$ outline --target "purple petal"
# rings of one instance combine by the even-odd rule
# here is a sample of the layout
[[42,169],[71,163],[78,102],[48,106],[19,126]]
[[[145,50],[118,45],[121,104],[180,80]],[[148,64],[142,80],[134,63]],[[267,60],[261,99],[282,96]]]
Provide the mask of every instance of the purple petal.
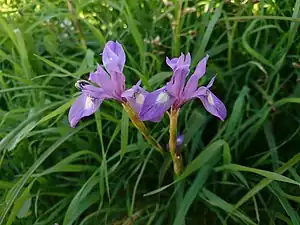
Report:
[[124,49],[123,51],[122,45],[117,42],[109,41],[108,41],[105,46],[104,51],[103,49],[102,60],[104,65],[108,72],[110,72],[110,73],[114,71],[121,73],[123,70],[125,62],[126,59]]
[[178,67],[183,66],[188,66],[189,68],[191,61],[191,57],[189,52],[186,56],[182,53],[181,52],[181,56],[178,58],[174,58],[170,60],[167,56],[166,59],[167,66],[168,64],[172,69],[174,72]]
[[90,73],[89,78],[89,80],[93,82],[102,87],[105,86],[110,85],[110,77],[107,73],[102,67],[101,65],[97,65],[97,70],[94,72]]
[[97,67],[97,70],[89,75],[89,80],[95,83],[105,90],[107,94],[112,95],[112,94],[114,90],[114,86],[109,75],[106,72],[99,64]]
[[173,103],[175,99],[166,91],[166,87],[164,87],[150,93],[146,96],[143,106],[139,114],[140,119],[143,121],[150,120],[154,122],[159,122],[163,116],[166,111],[170,108]]
[[184,88],[186,76],[188,75],[189,71],[189,67],[186,65],[178,67],[176,70],[175,70],[171,79],[169,83],[168,81],[167,88],[169,93],[178,98],[179,98],[183,95],[182,94]]
[[[226,107],[225,106],[222,101],[213,94],[209,89],[205,87],[206,90],[206,93],[201,95],[195,96],[197,97],[202,101],[203,105],[208,112],[217,117],[223,121],[225,120],[227,113]],[[203,89],[204,87],[202,87],[202,91]]]
[[96,87],[92,85],[88,85],[90,84],[82,86],[80,87],[81,91],[87,95],[88,95],[94,98],[101,98],[108,97],[105,92],[104,89],[100,88],[101,87]]
[[216,76],[214,76],[210,81],[208,85],[205,87],[209,88],[212,87],[213,84],[216,78]]
[[198,64],[194,73],[192,74],[185,87],[184,94],[185,98],[189,98],[197,88],[198,86],[198,82],[200,78],[204,75],[206,71],[206,67],[207,61],[209,56],[208,55],[202,59]]
[[177,66],[178,58],[173,58],[170,60],[167,56],[166,58],[166,62],[168,66],[172,68],[172,70],[175,70],[176,66]]
[[122,72],[112,71],[110,73],[111,77],[111,81],[112,81],[116,96],[114,97],[120,98],[121,94],[124,92],[125,86],[125,77]]
[[123,92],[121,96],[124,98],[126,98],[129,103],[136,112],[139,113],[146,97],[148,94],[148,92],[144,90],[144,89],[140,87],[141,81],[138,82],[138,83],[131,88]]
[[82,93],[75,101],[71,107],[69,111],[68,119],[71,127],[75,127],[81,118],[88,116],[96,112],[103,100],[104,99],[96,98],[92,97],[84,93]]
[[149,121],[157,123],[160,122],[164,114],[161,115],[150,120]]

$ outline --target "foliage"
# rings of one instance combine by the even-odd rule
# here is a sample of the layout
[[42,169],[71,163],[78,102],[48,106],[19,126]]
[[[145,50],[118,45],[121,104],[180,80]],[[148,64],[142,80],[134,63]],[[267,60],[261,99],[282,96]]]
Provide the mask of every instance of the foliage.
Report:
[[[171,224],[175,225],[194,224],[300,224],[299,129],[300,120],[299,47],[300,0],[223,1],[185,0],[172,1],[148,0],[66,0],[2,0],[0,7],[0,167],[0,224],[20,224],[37,225],[58,223],[62,225],[79,224]],[[161,86],[171,74],[165,63],[165,56],[178,56],[180,52],[191,52],[194,66],[207,52],[210,56],[207,75],[200,82],[206,84],[215,73],[218,77],[213,91],[226,103],[229,117],[224,123],[209,116],[196,100],[185,105],[180,114],[179,123],[180,130],[185,136],[184,156],[186,169],[174,182],[170,159],[162,156],[149,147],[142,137],[123,114],[121,106],[112,101],[105,101],[97,115],[84,119],[76,129],[70,128],[67,119],[67,112],[77,92],[74,86],[75,81],[81,77],[86,77],[100,61],[99,54],[107,40],[118,40],[125,49],[127,57],[125,72],[128,88],[140,79],[148,91]],[[153,135],[164,146],[167,142],[168,134],[167,117],[159,124],[149,124]]]

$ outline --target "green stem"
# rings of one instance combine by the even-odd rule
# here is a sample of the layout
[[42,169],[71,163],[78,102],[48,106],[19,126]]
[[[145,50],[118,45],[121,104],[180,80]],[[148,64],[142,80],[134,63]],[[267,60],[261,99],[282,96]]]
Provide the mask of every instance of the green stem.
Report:
[[128,103],[123,103],[122,105],[126,112],[128,113],[129,117],[134,125],[142,134],[149,144],[155,148],[158,151],[163,154],[164,152],[164,150],[158,142],[151,136],[149,131],[143,122],[139,120],[139,118],[137,114],[131,107]]
[[172,55],[175,56],[179,54],[180,44],[180,36],[181,24],[182,6],[182,0],[178,0],[177,5],[177,11],[176,20],[174,25],[175,25],[173,33],[173,49]]
[[183,169],[183,162],[182,157],[180,152],[177,152],[177,126],[179,111],[179,109],[172,109],[171,107],[171,111],[169,115],[170,119],[170,123],[169,134],[170,135],[169,142],[169,146],[172,159],[173,163],[173,168],[176,175],[176,176],[180,175]]

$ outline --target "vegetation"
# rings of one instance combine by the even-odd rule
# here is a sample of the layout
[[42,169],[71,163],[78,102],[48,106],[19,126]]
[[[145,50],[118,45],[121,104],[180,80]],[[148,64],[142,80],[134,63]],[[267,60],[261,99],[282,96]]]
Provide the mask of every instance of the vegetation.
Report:
[[[176,225],[225,224],[300,224],[300,155],[299,151],[300,131],[299,95],[300,61],[299,27],[300,21],[300,0],[267,0],[253,1],[247,0],[115,0],[0,0],[0,149],[0,224],[44,225],[51,224],[69,225],[110,224]],[[130,122],[119,103],[106,100],[96,114],[81,121],[77,128],[70,128],[67,118],[67,113],[78,92],[73,84],[80,78],[86,78],[101,60],[100,54],[107,40],[117,40],[124,46],[127,59],[125,68],[126,82],[129,88],[140,79],[148,92],[162,86],[172,74],[165,62],[165,57],[179,56],[180,52],[191,52],[193,68],[202,57],[209,54],[207,75],[200,80],[201,84],[207,84],[215,73],[217,77],[213,90],[224,102],[228,111],[228,118],[223,122],[214,118],[203,109],[200,101],[195,100],[185,105],[180,112],[178,130],[185,135],[183,153],[186,167],[182,175],[176,178],[172,169],[170,157],[165,157],[150,147]],[[156,124],[146,122],[153,136],[164,146],[168,143],[168,119],[166,115],[162,122]]]

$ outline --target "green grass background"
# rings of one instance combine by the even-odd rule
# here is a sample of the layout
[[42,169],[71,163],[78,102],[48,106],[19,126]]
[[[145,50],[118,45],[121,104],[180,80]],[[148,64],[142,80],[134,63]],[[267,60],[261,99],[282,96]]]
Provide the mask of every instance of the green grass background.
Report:
[[[158,225],[162,224],[183,225],[257,224],[300,225],[300,152],[300,115],[299,110],[300,46],[299,42],[300,0],[261,0],[256,2],[244,0],[219,1],[215,0],[182,0],[175,1],[141,0],[0,0],[0,200],[0,224],[45,225],[57,223],[61,225],[126,224]],[[207,84],[213,75],[218,74],[212,91],[226,103],[229,118],[222,122],[208,114],[197,100],[187,103],[180,112],[179,131],[185,135],[184,158],[187,166],[180,178],[174,179],[170,158],[162,156],[151,148],[128,120],[120,105],[113,101],[105,101],[95,115],[81,121],[77,129],[70,128],[67,119],[67,112],[77,93],[74,83],[80,78],[85,78],[102,61],[99,55],[107,40],[118,40],[124,47],[127,58],[125,71],[127,86],[131,86],[141,79],[146,89],[150,91],[162,86],[172,74],[165,63],[165,57],[177,56],[182,52],[192,52],[193,68],[204,55],[209,53],[207,75],[199,81],[201,85]],[[166,116],[159,124],[147,123],[153,135],[164,146],[168,140],[168,121]]]

